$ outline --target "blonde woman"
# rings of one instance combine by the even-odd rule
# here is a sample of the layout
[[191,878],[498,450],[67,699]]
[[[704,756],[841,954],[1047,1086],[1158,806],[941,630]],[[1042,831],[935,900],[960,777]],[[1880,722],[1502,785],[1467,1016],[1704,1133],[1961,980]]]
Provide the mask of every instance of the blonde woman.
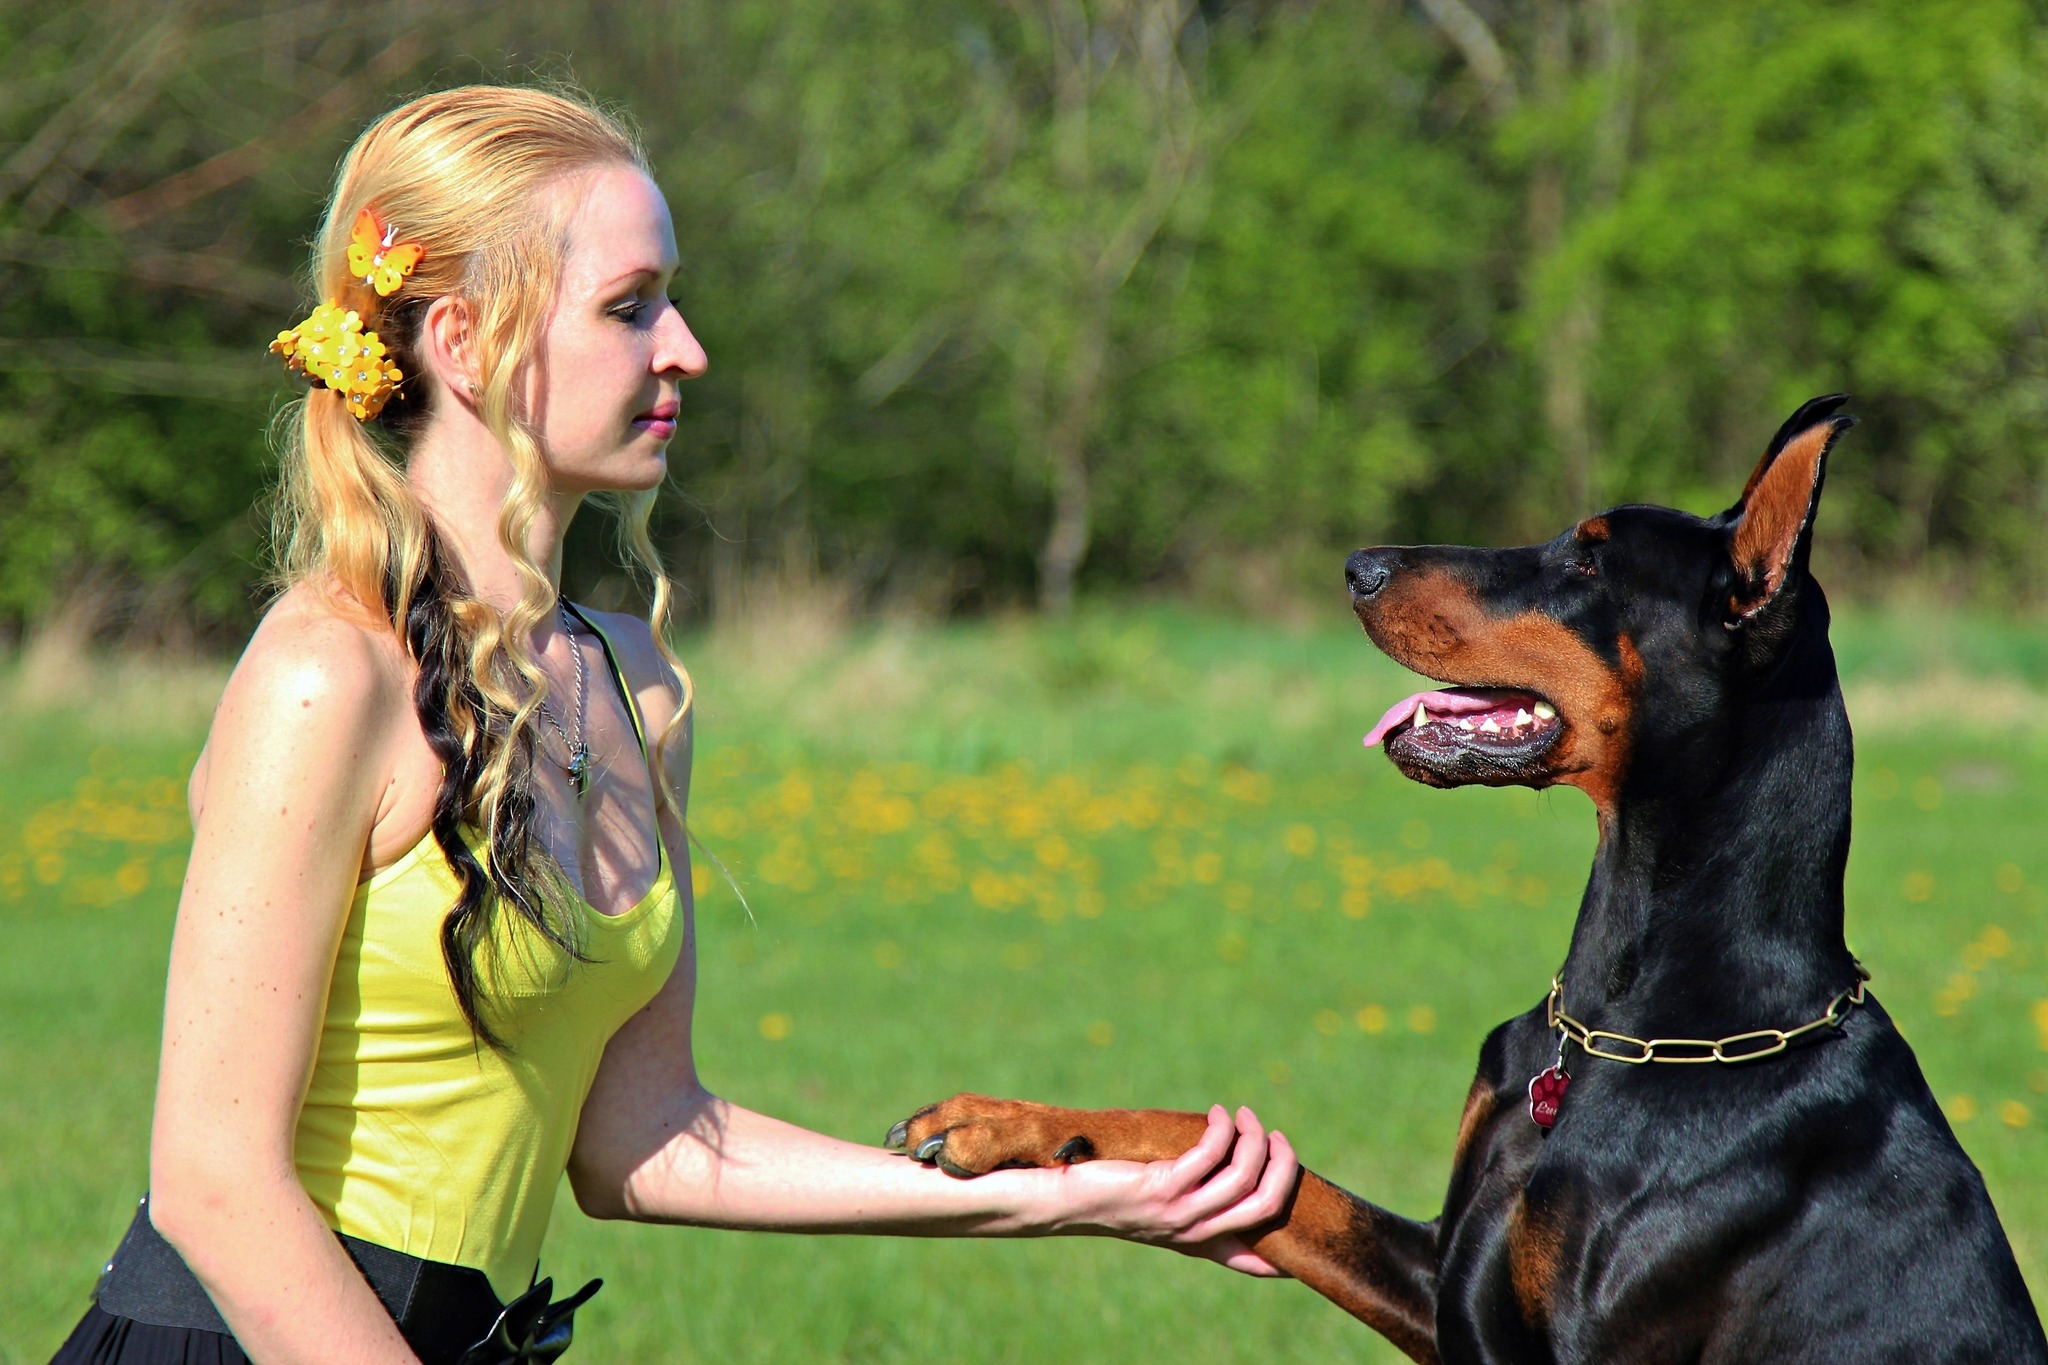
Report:
[[[1178,1161],[999,1172],[972,1182],[752,1113],[705,1091],[690,1055],[695,978],[685,820],[691,749],[690,688],[662,640],[670,592],[645,530],[684,384],[707,359],[665,291],[678,257],[667,208],[632,137],[586,103],[537,90],[471,87],[418,98],[370,126],[343,161],[313,259],[320,308],[274,347],[311,380],[284,457],[280,553],[285,585],[231,678],[190,785],[195,835],[171,956],[148,1197],[60,1361],[467,1362],[555,1359],[576,1302],[535,1275],[559,1176],[592,1216],[735,1228],[963,1236],[1099,1234],[1152,1242],[1270,1275],[1240,1237],[1282,1211],[1299,1170],[1284,1138],[1216,1108],[1203,1143]],[[611,506],[652,595],[652,622],[574,607],[556,596],[564,532],[587,498]]]

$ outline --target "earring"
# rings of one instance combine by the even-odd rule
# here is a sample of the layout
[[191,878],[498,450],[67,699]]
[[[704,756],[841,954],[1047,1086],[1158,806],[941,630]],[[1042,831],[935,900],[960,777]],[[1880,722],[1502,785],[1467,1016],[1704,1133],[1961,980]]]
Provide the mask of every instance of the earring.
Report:
[[479,399],[482,395],[482,386],[477,382],[472,380],[467,382],[467,392],[472,399]]

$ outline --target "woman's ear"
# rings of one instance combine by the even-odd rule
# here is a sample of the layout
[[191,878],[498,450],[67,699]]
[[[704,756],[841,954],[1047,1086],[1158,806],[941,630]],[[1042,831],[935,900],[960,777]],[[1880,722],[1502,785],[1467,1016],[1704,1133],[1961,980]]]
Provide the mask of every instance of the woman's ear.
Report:
[[428,306],[422,321],[418,346],[421,364],[432,376],[435,386],[466,406],[474,407],[479,387],[476,360],[474,318],[470,303],[459,295],[447,294],[434,299]]

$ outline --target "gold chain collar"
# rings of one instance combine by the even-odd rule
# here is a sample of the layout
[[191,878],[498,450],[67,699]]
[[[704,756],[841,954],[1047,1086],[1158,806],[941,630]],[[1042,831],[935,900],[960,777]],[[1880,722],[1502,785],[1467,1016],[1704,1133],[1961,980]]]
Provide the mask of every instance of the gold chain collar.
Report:
[[[1640,1039],[1604,1030],[1592,1029],[1565,1012],[1561,971],[1554,979],[1546,1003],[1548,1026],[1592,1056],[1632,1064],[1656,1062],[1680,1064],[1748,1062],[1773,1056],[1785,1050],[1792,1041],[1814,1031],[1839,1025],[1851,1009],[1864,1003],[1870,973],[1852,957],[1858,979],[1854,985],[1833,997],[1820,1017],[1789,1030],[1765,1028],[1714,1040],[1677,1038]],[[1633,1053],[1602,1049],[1602,1043],[1633,1049]]]

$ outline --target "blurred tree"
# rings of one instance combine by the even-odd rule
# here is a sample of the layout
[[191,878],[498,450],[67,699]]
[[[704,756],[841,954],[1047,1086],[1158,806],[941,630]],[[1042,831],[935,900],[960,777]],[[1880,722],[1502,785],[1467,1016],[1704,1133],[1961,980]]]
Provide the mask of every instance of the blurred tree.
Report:
[[447,7],[413,2],[327,7],[190,0],[116,0],[90,5],[21,0],[0,11],[0,56],[11,73],[0,107],[0,621],[63,616],[74,631],[109,624],[155,637],[202,617],[245,619],[257,540],[248,509],[264,478],[264,412],[278,380],[259,344],[299,302],[291,282],[318,190],[332,170],[327,144],[335,125],[360,116],[429,54],[424,33]]
[[[964,608],[1031,598],[1057,612],[1086,586],[1227,579],[1254,568],[1322,582],[1334,549],[1378,538],[1521,539],[1616,498],[1724,506],[1777,417],[1813,392],[1850,388],[1867,423],[1838,466],[1823,533],[1866,582],[1916,572],[2031,601],[2046,598],[2048,195],[2032,162],[2048,131],[2048,27],[2023,0],[863,0],[631,0],[595,7],[453,1],[320,8],[274,0],[17,0],[0,23],[0,579],[0,631],[94,600],[119,624],[246,623],[260,537],[250,507],[265,479],[264,414],[287,386],[261,350],[298,302],[290,282],[335,160],[367,117],[423,83],[571,76],[642,122],[684,246],[678,293],[713,362],[688,392],[660,534],[685,579],[731,607],[759,573],[832,576],[847,593]],[[609,597],[605,560],[579,537],[571,586]]]
[[[1834,493],[1821,532],[1874,568],[1923,573],[2002,544],[2041,543],[2040,318],[2044,231],[2039,171],[2017,149],[2043,133],[2040,20],[2022,0],[1875,0],[1849,8],[1822,0],[1728,0],[1708,7],[1673,2],[1656,6],[1645,49],[1659,76],[1643,102],[1634,172],[1612,210],[1586,225],[1578,248],[1603,274],[1613,335],[1626,340],[1604,352],[1597,403],[1614,455],[1606,495],[1675,497],[1702,509],[1723,506],[1755,455],[1764,418],[1818,392],[1848,389],[1868,424],[1830,474]],[[2006,568],[1981,560],[2008,587],[2019,585]]]

